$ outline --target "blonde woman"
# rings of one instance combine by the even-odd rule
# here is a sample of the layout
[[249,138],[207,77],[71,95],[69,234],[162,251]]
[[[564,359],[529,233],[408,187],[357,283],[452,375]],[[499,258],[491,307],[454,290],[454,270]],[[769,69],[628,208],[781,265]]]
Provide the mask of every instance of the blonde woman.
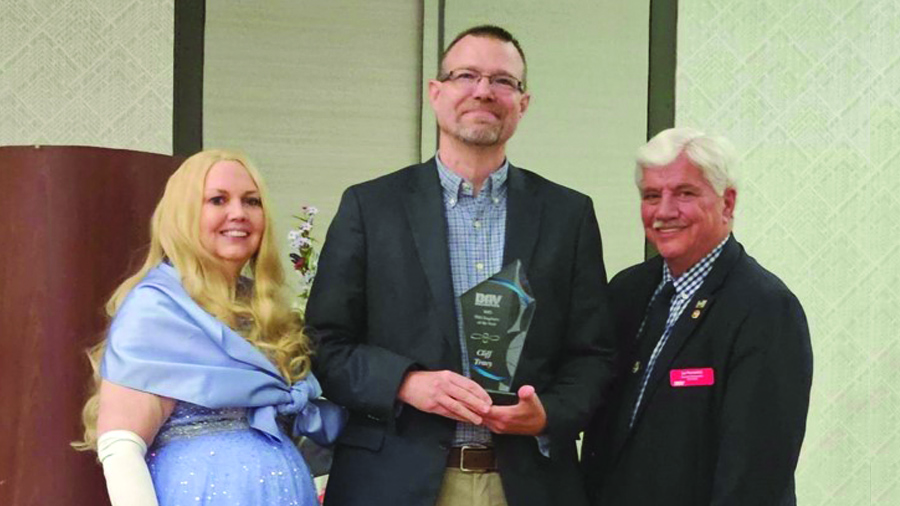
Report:
[[288,436],[305,434],[323,445],[333,442],[345,419],[341,409],[319,398],[321,390],[310,370],[309,344],[281,295],[283,274],[275,247],[265,189],[258,172],[240,154],[210,149],[188,158],[171,177],[151,220],[151,248],[142,267],[116,290],[106,308],[112,319],[106,340],[92,351],[96,390],[84,408],[85,440],[77,447],[97,450],[113,506],[198,505],[317,505],[315,489],[306,464]]

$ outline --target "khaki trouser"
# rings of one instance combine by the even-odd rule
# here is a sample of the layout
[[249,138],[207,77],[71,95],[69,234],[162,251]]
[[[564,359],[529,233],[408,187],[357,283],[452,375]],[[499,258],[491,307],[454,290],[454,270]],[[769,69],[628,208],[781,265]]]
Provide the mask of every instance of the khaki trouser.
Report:
[[458,469],[447,468],[443,480],[436,506],[507,506],[502,486],[499,472],[464,472]]

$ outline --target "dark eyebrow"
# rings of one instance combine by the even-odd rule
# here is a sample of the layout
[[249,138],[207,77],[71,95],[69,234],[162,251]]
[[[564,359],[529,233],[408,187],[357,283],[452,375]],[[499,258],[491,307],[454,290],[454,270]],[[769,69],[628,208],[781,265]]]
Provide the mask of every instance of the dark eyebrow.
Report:
[[485,75],[489,75],[493,77],[498,77],[502,76],[507,77],[511,77],[518,80],[520,79],[513,74],[501,69],[498,73],[489,73],[473,67],[458,67],[460,68],[453,69],[452,72],[466,71],[478,73]]

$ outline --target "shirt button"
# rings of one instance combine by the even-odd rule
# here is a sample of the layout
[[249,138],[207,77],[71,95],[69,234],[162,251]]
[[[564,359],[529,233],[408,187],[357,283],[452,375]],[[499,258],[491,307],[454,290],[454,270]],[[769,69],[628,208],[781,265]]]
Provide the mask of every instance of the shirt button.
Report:
[[481,224],[482,223],[478,220],[475,220],[473,224],[476,229],[480,228]]
[[495,204],[499,203],[499,198],[496,198],[496,197],[492,199],[493,203]]
[[477,270],[481,271],[482,270],[484,269],[484,264],[480,262],[477,262],[475,266]]
[[450,205],[455,205],[456,203],[456,199],[452,198],[448,200]]

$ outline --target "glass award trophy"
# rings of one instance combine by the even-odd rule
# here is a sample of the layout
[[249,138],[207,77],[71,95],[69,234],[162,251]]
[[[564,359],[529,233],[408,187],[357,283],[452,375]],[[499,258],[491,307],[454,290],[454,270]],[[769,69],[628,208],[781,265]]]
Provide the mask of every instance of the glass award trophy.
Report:
[[516,260],[488,279],[480,283],[459,297],[466,345],[465,358],[468,362],[471,378],[487,391],[496,405],[509,405],[518,403],[517,393],[510,391],[518,362],[535,308],[536,302],[532,295],[520,260]]

